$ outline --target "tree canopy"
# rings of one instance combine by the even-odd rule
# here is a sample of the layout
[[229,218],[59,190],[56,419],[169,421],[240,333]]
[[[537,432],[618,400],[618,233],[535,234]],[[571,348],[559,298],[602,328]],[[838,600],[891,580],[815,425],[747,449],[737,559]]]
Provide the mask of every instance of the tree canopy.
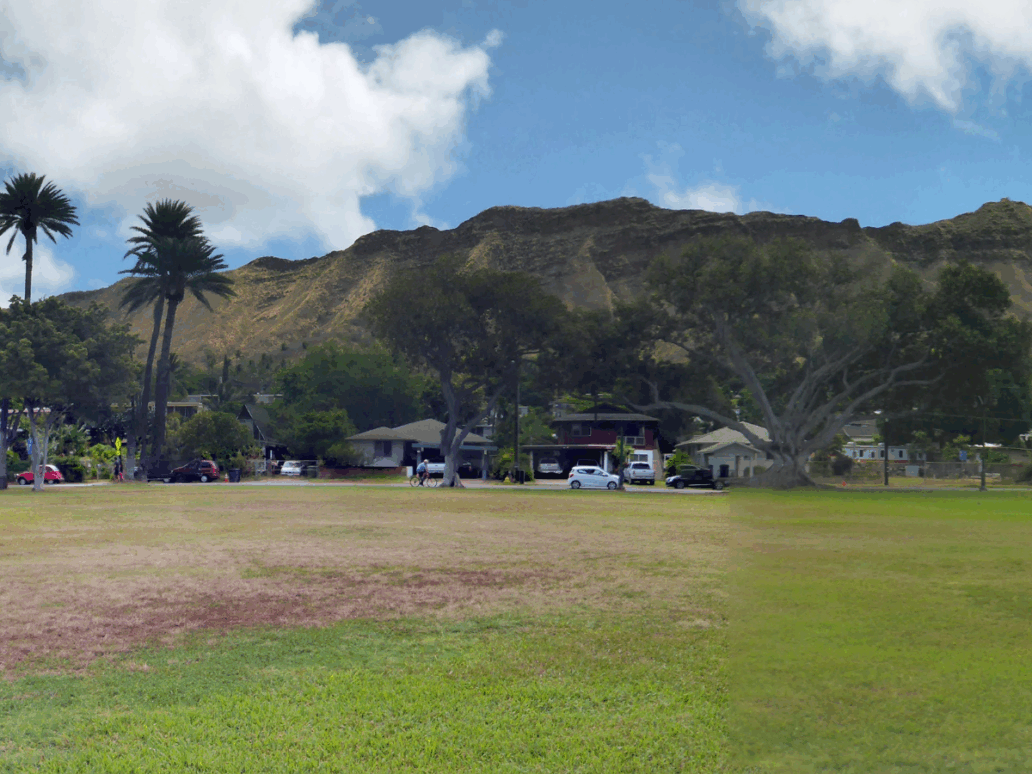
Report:
[[108,325],[106,311],[96,304],[85,310],[72,307],[55,297],[31,305],[14,298],[9,309],[0,311],[0,395],[20,396],[28,415],[33,442],[33,470],[46,458],[48,440],[55,426],[67,415],[96,418],[110,411],[111,404],[129,394],[136,377],[136,367],[131,355],[139,340],[129,332],[128,325]]
[[333,341],[310,349],[299,362],[280,371],[276,377],[276,392],[283,394],[282,402],[302,412],[343,409],[359,432],[381,426],[393,427],[419,419],[421,384],[404,361],[385,350],[360,351],[345,348]]
[[650,269],[649,282],[669,318],[666,339],[694,363],[707,363],[738,379],[756,405],[770,439],[760,438],[736,418],[711,404],[665,402],[654,388],[652,406],[677,406],[740,431],[759,449],[774,457],[774,466],[765,474],[769,483],[786,486],[809,481],[803,468],[811,453],[828,445],[845,424],[858,414],[890,401],[893,391],[926,386],[943,377],[946,360],[936,353],[945,343],[942,327],[936,317],[936,305],[943,297],[927,292],[915,273],[876,255],[866,259],[816,251],[795,240],[779,240],[763,246],[743,236],[696,240],[679,256],[662,258]]
[[459,448],[470,431],[492,411],[503,392],[514,384],[521,359],[541,349],[566,318],[562,301],[544,291],[538,279],[522,273],[467,267],[456,256],[443,256],[429,266],[398,272],[365,308],[375,334],[411,362],[423,365],[437,375],[448,415],[441,437],[441,451],[446,463],[445,484],[455,483]]

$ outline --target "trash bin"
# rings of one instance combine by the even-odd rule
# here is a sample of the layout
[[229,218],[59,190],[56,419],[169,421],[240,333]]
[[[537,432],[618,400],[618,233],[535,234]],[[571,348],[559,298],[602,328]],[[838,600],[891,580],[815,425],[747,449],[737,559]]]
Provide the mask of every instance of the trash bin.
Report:
[[241,469],[230,469],[228,473],[230,483],[239,483],[241,479]]
[[319,470],[317,464],[312,464],[307,466],[306,474],[308,478],[313,479],[317,479]]

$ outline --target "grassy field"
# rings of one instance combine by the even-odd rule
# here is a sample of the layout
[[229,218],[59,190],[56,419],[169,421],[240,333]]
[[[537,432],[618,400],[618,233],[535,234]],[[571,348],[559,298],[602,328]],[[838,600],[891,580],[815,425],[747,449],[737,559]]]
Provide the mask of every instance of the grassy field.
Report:
[[740,492],[735,494],[735,570],[731,575],[728,679],[732,706],[729,723],[736,770],[747,772],[902,772],[1032,772],[1032,500],[1028,493],[899,493],[819,492],[781,494]]
[[725,615],[729,512],[724,498],[557,492],[465,491],[338,487],[110,487],[2,494],[0,504],[0,772],[316,771],[712,772],[726,769]]

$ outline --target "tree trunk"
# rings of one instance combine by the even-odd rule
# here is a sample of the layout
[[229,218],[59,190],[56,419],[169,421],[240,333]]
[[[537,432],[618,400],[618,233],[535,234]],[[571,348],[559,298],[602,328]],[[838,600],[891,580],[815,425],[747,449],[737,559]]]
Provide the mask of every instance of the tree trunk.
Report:
[[786,455],[779,455],[772,466],[755,479],[755,485],[762,487],[780,489],[787,489],[802,486],[817,486],[805,470],[806,456],[793,457]]
[[38,437],[37,418],[37,409],[30,403],[27,407],[29,413],[30,429],[30,437],[32,444],[32,450],[30,456],[30,464],[33,475],[33,491],[42,491],[43,481],[43,476],[40,471],[41,453],[41,445]]
[[137,439],[134,431],[131,427],[127,434],[126,452],[127,456],[125,469],[128,481],[133,481],[136,477],[136,467],[135,463],[136,459]]
[[[145,472],[149,464],[149,457],[147,453],[145,441],[147,420],[149,413],[149,407],[154,360],[161,329],[161,323],[164,310],[164,297],[159,297],[154,306],[152,331],[143,378],[141,398],[134,418],[135,426],[135,434],[140,441],[143,450],[141,462],[141,466]],[[133,458],[133,468],[135,468],[135,458]],[[135,469],[131,472],[135,475]]]
[[153,441],[151,453],[151,460],[160,460],[165,438],[165,424],[167,408],[170,368],[170,351],[177,307],[179,301],[175,298],[169,298],[168,303],[162,339],[162,345],[155,389],[155,411]]
[[8,433],[10,417],[10,398],[3,398],[0,402],[0,491],[8,489],[7,474],[7,452],[10,440],[13,440],[14,432]]
[[28,306],[31,302],[31,280],[33,261],[33,241],[25,234],[26,244],[26,250],[23,259],[26,263],[25,288],[24,300]]

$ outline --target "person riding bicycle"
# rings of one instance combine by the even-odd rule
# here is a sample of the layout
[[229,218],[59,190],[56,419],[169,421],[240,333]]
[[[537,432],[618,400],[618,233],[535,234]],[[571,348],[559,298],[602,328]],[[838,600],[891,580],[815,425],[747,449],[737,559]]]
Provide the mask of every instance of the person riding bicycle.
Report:
[[419,477],[419,486],[423,486],[428,477],[428,471],[427,464],[425,460],[420,461],[416,469],[416,472]]

